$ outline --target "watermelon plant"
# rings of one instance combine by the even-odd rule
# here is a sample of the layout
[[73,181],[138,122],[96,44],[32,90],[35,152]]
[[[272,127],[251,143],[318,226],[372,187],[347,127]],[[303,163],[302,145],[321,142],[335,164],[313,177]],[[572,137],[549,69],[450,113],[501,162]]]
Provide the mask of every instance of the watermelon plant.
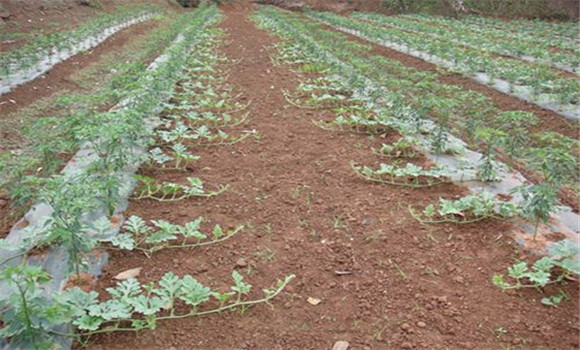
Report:
[[430,169],[426,169],[411,163],[407,163],[405,167],[399,167],[387,164],[381,164],[378,169],[373,169],[367,166],[361,166],[351,163],[351,167],[358,176],[366,180],[381,183],[398,186],[417,188],[429,187],[450,182],[449,177],[450,175],[447,169],[437,166]]
[[[543,288],[549,285],[554,284],[565,283],[567,278],[580,275],[580,260],[577,259],[580,250],[577,244],[568,240],[564,240],[554,244],[550,249],[551,256],[545,256],[537,260],[531,265],[523,261],[518,262],[509,267],[507,273],[507,277],[501,274],[493,275],[492,283],[503,290],[533,288],[543,293]],[[550,295],[541,299],[541,303],[548,306],[557,306],[562,300],[562,294],[558,295]]]
[[163,181],[159,181],[151,177],[142,175],[136,175],[134,176],[138,181],[138,186],[133,197],[135,200],[144,199],[149,199],[164,202],[180,201],[181,200],[192,197],[211,197],[219,194],[227,190],[228,186],[219,185],[217,191],[205,191],[203,183],[199,178],[191,177],[187,177],[187,184],[180,184],[172,182]]
[[131,216],[126,221],[123,227],[123,232],[111,238],[109,238],[101,241],[105,242],[109,242],[113,248],[132,251],[135,250],[143,252],[146,256],[150,257],[154,252],[164,249],[181,249],[199,247],[222,242],[232,237],[243,229],[243,225],[237,227],[232,230],[225,231],[220,225],[216,224],[209,235],[202,233],[200,227],[204,220],[201,216],[182,225],[175,224],[164,220],[151,220],[149,225],[145,220],[137,216]]
[[420,213],[417,213],[411,205],[408,209],[413,217],[423,224],[436,224],[443,223],[466,224],[472,223],[488,219],[496,219],[503,220],[511,218],[518,214],[518,208],[512,203],[496,199],[493,195],[488,192],[484,192],[476,195],[468,195],[456,200],[447,200],[440,197],[438,205],[430,204]]
[[[248,299],[252,288],[236,270],[232,272],[233,284],[227,292],[219,292],[203,285],[190,275],[180,277],[171,272],[166,272],[159,281],[143,284],[134,278],[119,282],[115,287],[107,288],[108,298],[103,298],[95,291],[88,292],[76,287],[47,296],[42,289],[50,280],[50,276],[39,267],[20,265],[7,267],[1,271],[0,280],[5,286],[4,293],[0,297],[0,306],[4,312],[0,314],[0,321],[10,326],[0,327],[0,335],[9,340],[11,345],[26,349],[42,349],[55,348],[60,341],[69,338],[84,344],[93,335],[103,333],[138,331],[157,328],[158,322],[206,315],[237,309],[243,311],[256,304],[267,303],[281,293],[295,276],[290,275],[279,281],[274,287],[263,289],[263,297]],[[72,324],[74,329],[62,331],[62,325]]]

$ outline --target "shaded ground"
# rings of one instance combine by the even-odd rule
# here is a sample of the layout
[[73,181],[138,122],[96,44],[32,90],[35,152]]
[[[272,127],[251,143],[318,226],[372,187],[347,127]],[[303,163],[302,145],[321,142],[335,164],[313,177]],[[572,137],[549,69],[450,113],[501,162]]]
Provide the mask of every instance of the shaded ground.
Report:
[[[228,32],[227,42],[220,50],[229,58],[242,60],[231,66],[230,80],[252,103],[249,123],[244,129],[258,129],[263,135],[258,142],[249,139],[232,147],[200,149],[197,153],[202,157],[194,171],[187,174],[156,174],[156,179],[177,181],[189,176],[198,176],[207,184],[231,184],[232,190],[211,199],[190,199],[176,203],[132,202],[127,214],[182,223],[203,215],[209,222],[231,227],[244,223],[251,226],[225,243],[201,249],[160,251],[150,259],[133,252],[114,253],[97,287],[100,291],[113,284],[112,276],[129,268],[143,267],[140,278],[144,282],[158,279],[167,271],[193,275],[206,285],[224,290],[238,259],[243,258],[249,266],[238,269],[254,287],[253,296],[259,296],[261,288],[290,273],[298,275],[286,292],[275,300],[272,306],[260,305],[242,315],[232,313],[160,323],[156,330],[132,334],[101,335],[92,339],[90,349],[330,349],[336,340],[349,340],[352,349],[497,349],[515,345],[528,349],[561,349],[578,347],[578,292],[575,283],[562,288],[572,299],[560,308],[547,308],[538,303],[541,296],[537,291],[503,293],[491,284],[492,275],[504,271],[517,258],[526,259],[510,238],[512,224],[491,222],[465,226],[420,226],[408,213],[408,205],[427,205],[441,197],[456,198],[466,191],[454,185],[438,186],[428,190],[413,190],[370,184],[357,178],[349,167],[350,160],[374,165],[380,162],[369,150],[384,140],[357,135],[331,133],[314,126],[310,119],[320,119],[322,115],[288,106],[280,89],[292,91],[300,81],[288,68],[272,65],[266,48],[277,40],[257,28],[248,20],[249,10],[224,6],[226,18],[219,26]],[[307,297],[322,299],[316,307],[306,302]]]

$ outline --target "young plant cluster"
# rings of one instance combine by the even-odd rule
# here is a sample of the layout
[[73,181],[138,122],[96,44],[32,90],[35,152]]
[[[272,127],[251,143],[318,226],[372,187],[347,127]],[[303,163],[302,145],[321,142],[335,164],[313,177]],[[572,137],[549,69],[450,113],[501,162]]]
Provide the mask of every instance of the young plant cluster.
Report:
[[429,204],[421,213],[416,213],[413,207],[408,207],[413,217],[423,224],[436,224],[443,223],[466,224],[472,223],[487,219],[498,219],[502,220],[514,217],[518,212],[516,206],[509,202],[498,200],[488,192],[484,192],[476,195],[468,195],[456,200],[447,200],[440,197],[438,205]]
[[[242,230],[242,226],[227,230],[216,224],[209,232],[202,229],[203,217],[181,224],[160,220],[146,221],[136,216],[130,217],[125,223],[120,234],[115,235],[117,224],[111,217],[118,209],[118,199],[131,193],[118,175],[140,162],[152,169],[182,171],[189,167],[194,158],[189,149],[195,146],[180,134],[169,135],[175,126],[192,131],[197,126],[209,129],[236,126],[247,118],[236,114],[248,107],[224,92],[231,92],[213,66],[219,61],[210,48],[217,44],[215,31],[204,29],[219,18],[218,7],[203,5],[191,15],[179,40],[166,52],[165,59],[139,83],[141,87],[123,103],[123,108],[96,116],[82,132],[82,141],[86,142],[97,157],[79,174],[40,179],[39,197],[55,211],[43,225],[45,230],[41,233],[30,230],[30,234],[20,246],[60,245],[66,248],[71,258],[69,262],[78,277],[86,262],[85,254],[96,247],[142,252],[149,257],[161,249],[189,249],[223,242]],[[7,265],[3,263],[0,280],[4,293],[0,296],[1,322],[7,326],[0,329],[0,336],[9,339],[10,345],[22,348],[55,348],[72,339],[84,344],[95,334],[122,331],[137,331],[156,328],[158,322],[236,310],[243,312],[252,305],[266,303],[281,293],[294,276],[290,275],[271,288],[263,289],[263,296],[259,296],[237,271],[232,272],[233,285],[227,291],[211,289],[189,275],[180,277],[171,272],[165,273],[160,280],[146,283],[130,278],[107,290],[108,296],[75,288],[51,292],[51,277],[39,267],[27,265]],[[140,185],[135,193],[136,197],[164,200],[178,200],[193,196],[208,196],[217,194],[205,191],[199,178],[187,178],[188,185],[161,182],[149,177],[139,176]],[[150,117],[161,111],[164,115],[158,121]],[[94,222],[94,212],[105,214]],[[1,248],[9,248],[9,244],[3,240]],[[149,146],[149,152],[138,151]],[[176,93],[171,91],[177,81]]]
[[[140,77],[139,86],[125,101],[121,108],[98,114],[86,120],[85,125],[78,133],[78,142],[94,153],[81,163],[77,160],[78,170],[46,178],[29,177],[30,181],[39,185],[37,196],[42,204],[50,206],[51,212],[44,221],[26,227],[24,238],[14,244],[2,239],[2,249],[11,249],[25,253],[31,248],[52,245],[64,248],[69,256],[67,276],[71,271],[79,275],[86,263],[85,255],[94,248],[98,241],[90,232],[86,219],[95,215],[110,216],[116,213],[119,199],[127,194],[128,188],[122,181],[122,172],[139,162],[138,148],[147,143],[152,131],[146,123],[146,118],[158,112],[162,102],[168,98],[170,89],[181,76],[181,70],[194,46],[206,35],[199,30],[216,21],[219,14],[215,6],[203,6],[198,10],[188,15],[187,27],[182,29],[181,38],[164,52],[165,60],[159,62],[156,67]],[[54,343],[54,335],[51,330],[53,325],[62,323],[63,316],[57,304],[47,302],[40,285],[50,278],[39,269],[23,265],[11,266],[12,262],[2,261],[2,289],[10,292],[2,293],[2,322],[11,326],[2,328],[2,334],[18,345],[29,342],[24,348],[48,348],[47,342]]]
[[[214,49],[220,43],[222,32],[213,30],[197,48],[195,56],[189,62],[171,97],[163,106],[161,122],[154,132],[153,145],[146,156],[147,167],[153,170],[184,171],[194,169],[193,163],[200,158],[192,152],[201,147],[225,146],[241,142],[253,133],[248,132],[238,135],[231,132],[247,120],[248,114],[244,112],[250,103],[241,103],[241,94],[235,93],[233,88],[226,82],[227,72],[220,70],[217,65],[228,63],[225,59],[217,54]],[[205,191],[203,182],[199,178],[188,177],[185,184],[157,180],[151,176],[137,175],[138,187],[133,198],[138,199],[150,199],[164,202],[181,200],[191,197],[211,197],[224,192],[229,186],[219,185],[215,191]]]
[[415,164],[407,163],[405,167],[400,167],[393,165],[385,164],[381,164],[378,169],[373,169],[367,166],[362,166],[352,165],[354,172],[365,180],[393,185],[415,188],[422,188],[450,182],[449,177],[450,175],[447,169],[440,167],[434,167],[429,170]]
[[[202,284],[190,275],[178,276],[171,272],[165,273],[159,281],[143,283],[134,278],[119,282],[115,287],[107,288],[108,297],[103,298],[95,291],[86,292],[77,287],[48,295],[42,290],[43,286],[50,282],[50,276],[39,267],[19,265],[6,267],[1,271],[0,280],[3,284],[4,292],[0,297],[0,307],[3,311],[1,320],[6,325],[0,329],[0,337],[11,340],[11,346],[26,349],[45,349],[57,347],[59,343],[71,340],[86,344],[91,336],[102,333],[123,332],[135,332],[148,329],[155,329],[159,322],[200,316],[232,310],[239,310],[243,312],[250,306],[261,303],[267,303],[282,292],[294,277],[290,275],[271,288],[263,289],[263,296],[251,298],[252,286],[244,281],[242,276],[236,270],[232,274],[233,284],[226,293],[214,290]],[[71,323],[75,328],[68,328]]]
[[[503,290],[533,288],[545,295],[547,285],[566,283],[567,278],[580,275],[580,260],[577,258],[580,253],[580,249],[577,243],[569,240],[563,240],[553,245],[550,249],[551,256],[543,257],[537,260],[531,265],[524,261],[517,262],[507,269],[507,281],[505,276],[501,274],[494,275],[492,283]],[[547,306],[557,307],[564,299],[571,299],[563,291],[556,295],[547,295],[541,299],[541,303]]]
[[[226,240],[232,237],[243,229],[243,226],[239,226],[232,230],[225,231],[219,224],[216,224],[209,235],[201,232],[201,225],[204,220],[201,216],[182,225],[175,224],[164,220],[151,220],[151,224],[147,224],[147,222],[138,216],[132,216],[126,220],[123,228],[123,232],[110,238],[102,240],[104,242],[109,242],[113,248],[132,251],[136,250],[140,251],[150,257],[154,252],[164,249],[179,249],[199,247],[218,243]],[[104,225],[106,233],[109,225]]]

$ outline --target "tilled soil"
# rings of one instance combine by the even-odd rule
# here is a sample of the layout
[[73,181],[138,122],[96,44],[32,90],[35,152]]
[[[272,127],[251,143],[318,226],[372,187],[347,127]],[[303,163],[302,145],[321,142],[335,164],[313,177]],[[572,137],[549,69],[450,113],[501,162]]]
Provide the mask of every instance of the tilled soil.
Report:
[[[96,336],[91,339],[90,349],[330,349],[337,340],[349,341],[352,349],[502,349],[512,345],[527,349],[565,349],[578,347],[578,294],[576,282],[562,288],[571,298],[558,308],[543,307],[539,301],[542,295],[535,290],[503,293],[490,282],[494,274],[501,273],[518,258],[527,259],[510,237],[515,226],[502,222],[488,222],[464,226],[421,226],[409,214],[408,205],[424,206],[442,197],[455,198],[467,192],[454,184],[416,190],[369,183],[356,177],[349,165],[350,160],[373,166],[381,161],[369,151],[380,144],[382,140],[359,135],[334,133],[317,128],[310,120],[322,118],[317,112],[301,110],[288,105],[281,90],[294,91],[300,79],[286,67],[272,65],[267,48],[277,40],[248,21],[249,9],[223,7],[226,17],[220,25],[227,33],[227,43],[219,49],[229,58],[242,60],[230,66],[230,82],[252,101],[250,119],[245,128],[259,130],[263,136],[257,141],[247,139],[236,146],[200,149],[196,170],[187,174],[155,174],[158,179],[175,181],[188,176],[198,176],[207,184],[229,184],[233,187],[224,194],[208,199],[190,199],[175,203],[133,201],[127,214],[150,219],[163,219],[182,223],[203,215],[211,224],[218,223],[230,228],[247,223],[248,228],[224,243],[200,249],[161,251],[149,259],[135,252],[115,252],[95,288],[100,291],[114,284],[112,276],[129,268],[142,267],[140,281],[156,281],[167,271],[192,275],[208,286],[223,291],[230,285],[232,269],[238,269],[254,287],[251,296],[260,298],[261,290],[289,273],[297,276],[284,293],[276,298],[271,305],[258,305],[241,314],[233,312],[159,323],[157,330]],[[307,302],[308,297],[320,299],[320,304],[312,305]]]

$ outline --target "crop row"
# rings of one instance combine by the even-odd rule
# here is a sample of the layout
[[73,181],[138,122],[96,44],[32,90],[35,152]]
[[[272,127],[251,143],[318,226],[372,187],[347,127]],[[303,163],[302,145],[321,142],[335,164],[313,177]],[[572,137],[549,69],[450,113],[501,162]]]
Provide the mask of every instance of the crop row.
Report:
[[507,30],[528,33],[533,35],[551,38],[552,37],[557,37],[564,38],[573,42],[577,42],[578,36],[578,30],[577,25],[574,21],[559,23],[552,23],[540,20],[517,20],[505,21],[483,16],[467,16],[466,21],[480,25],[493,26]]
[[[298,66],[301,71],[318,73],[323,75],[299,85],[297,94],[287,94],[288,101],[294,105],[302,108],[331,110],[336,116],[335,120],[315,122],[324,129],[339,132],[351,132],[372,135],[381,135],[394,131],[401,135],[398,142],[373,150],[382,160],[390,163],[382,163],[379,168],[352,163],[354,173],[366,180],[392,186],[402,186],[419,189],[448,183],[452,177],[461,180],[456,176],[462,169],[445,166],[426,167],[416,163],[418,155],[426,151],[436,153],[435,159],[446,159],[444,154],[448,152],[468,152],[440,125],[428,123],[406,104],[400,92],[392,91],[385,86],[384,80],[377,79],[371,65],[356,56],[356,48],[359,44],[337,39],[336,33],[326,35],[320,26],[294,14],[283,13],[272,8],[262,8],[254,18],[261,26],[284,38],[284,43],[279,46],[277,62]],[[512,202],[504,201],[488,193],[494,186],[483,185],[484,192],[454,200],[440,199],[439,203],[429,205],[420,212],[410,207],[411,215],[424,224],[452,223],[465,224],[487,219],[509,219],[520,215],[533,221],[536,225],[549,219],[555,203],[555,189],[559,184],[528,185],[522,184],[513,191],[520,198]],[[502,289],[520,288],[526,285],[539,287],[559,281],[566,276],[580,273],[580,263],[573,257],[579,253],[574,244],[566,240],[552,246],[553,257],[542,258],[529,270],[527,264],[510,268],[509,277],[515,279],[516,283],[506,282],[501,275],[496,276],[493,282]],[[506,174],[496,169],[499,164],[494,159],[494,131],[483,127],[479,132],[483,144],[477,169],[478,180],[491,183]],[[564,272],[551,281],[550,274],[554,267],[561,267]],[[546,212],[542,206],[550,206]],[[462,180],[473,181],[470,177]],[[406,161],[406,166],[398,165]],[[468,163],[474,160],[465,158]]]
[[[98,323],[113,320],[123,316],[130,319],[132,314],[127,315],[128,308],[142,314],[151,315],[143,308],[143,296],[137,296],[134,281],[128,281],[118,288],[126,288],[132,283],[132,291],[121,298],[119,294],[110,293],[118,299],[100,304],[93,294],[74,289],[61,294],[60,290],[70,275],[79,276],[89,262],[87,255],[98,243],[98,234],[114,230],[108,218],[122,211],[136,181],[129,176],[146,154],[142,150],[152,140],[154,127],[160,122],[153,117],[163,109],[163,103],[171,97],[173,85],[181,78],[190,53],[209,36],[203,29],[217,20],[219,16],[216,6],[206,6],[188,15],[182,23],[184,28],[173,44],[136,83],[138,87],[125,99],[120,108],[96,115],[86,120],[78,134],[80,143],[85,144],[61,175],[45,178],[31,178],[38,186],[38,205],[31,211],[39,215],[28,216],[29,226],[21,230],[15,228],[2,244],[2,288],[6,291],[0,299],[3,323],[11,325],[0,330],[2,337],[9,338],[12,346],[26,348],[46,348],[63,338],[76,337],[75,333],[63,326],[72,322],[83,331],[95,328]],[[205,292],[204,288],[190,278],[173,280],[173,299],[182,296],[194,307],[206,297],[194,303],[191,293]],[[18,263],[32,247],[49,247],[48,254],[42,267]],[[64,272],[54,268],[60,262],[54,261],[55,253],[58,258],[64,260]],[[247,288],[236,275],[235,281],[242,295]],[[53,276],[53,282],[43,267]],[[134,326],[146,324],[135,321]],[[215,228],[215,235],[219,235],[219,229]],[[128,297],[136,297],[130,303]]]
[[[18,150],[4,152],[0,156],[0,191],[3,197],[12,199],[12,212],[16,216],[29,208],[37,198],[39,182],[36,178],[50,177],[58,172],[63,166],[79,149],[85,141],[86,135],[83,125],[107,106],[116,105],[134,95],[143,87],[136,83],[142,83],[150,73],[143,63],[136,61],[131,63],[123,62],[106,67],[114,71],[110,79],[96,90],[88,94],[64,93],[53,100],[60,112],[52,116],[42,116],[30,125],[22,128],[25,141],[20,143]],[[191,20],[191,15],[183,14],[171,19],[163,18],[169,24],[153,31],[147,38],[148,45],[139,53],[140,57],[150,57],[157,56],[174,41]]]
[[0,53],[0,75],[1,93],[7,92],[14,86],[27,81],[41,74],[57,63],[67,58],[97,45],[111,35],[120,30],[133,24],[147,19],[160,12],[155,6],[143,6],[136,8],[124,9],[111,14],[102,15],[76,29],[60,31],[38,37],[19,48]]
[[468,18],[464,18],[460,20],[435,16],[431,16],[420,14],[401,15],[400,17],[418,22],[438,25],[446,27],[456,31],[460,31],[464,30],[482,35],[487,38],[491,39],[496,38],[503,41],[510,41],[516,45],[525,44],[532,46],[546,47],[571,52],[578,52],[579,48],[575,40],[571,40],[546,33],[542,33],[542,35],[531,34],[524,32],[509,30],[495,27],[491,24],[486,25],[482,23],[480,24]]
[[[389,90],[386,96],[412,107],[417,118],[433,120],[444,130],[459,136],[471,146],[475,148],[483,144],[483,138],[494,138],[493,143],[498,147],[503,148],[505,154],[513,161],[526,163],[533,169],[541,169],[545,159],[548,157],[564,183],[574,186],[578,183],[574,170],[577,166],[576,153],[578,142],[561,134],[549,131],[532,133],[532,129],[539,121],[534,114],[521,111],[500,111],[491,99],[475,91],[466,91],[457,86],[439,83],[437,73],[419,70],[405,66],[399,61],[371,54],[369,45],[364,45],[347,40],[343,35],[324,29],[313,23],[306,23],[313,37],[324,42],[340,42],[340,45],[328,46],[325,49],[358,69],[362,75],[369,77]],[[433,139],[436,148],[442,149],[442,140]],[[491,130],[485,135],[479,132],[485,128]],[[456,145],[450,145],[446,148],[452,151]]]
[[482,50],[466,48],[441,39],[435,39],[395,29],[391,29],[329,13],[319,12],[309,12],[309,15],[335,27],[379,44],[397,48],[397,49],[431,61],[457,72],[471,76],[498,89],[532,101],[543,106],[549,106],[553,109],[577,118],[575,103],[577,102],[579,83],[577,79],[561,77],[560,74],[539,64],[534,64],[512,59],[496,57]]
[[575,52],[563,52],[550,50],[551,42],[543,41],[541,45],[536,42],[532,43],[513,39],[502,39],[495,35],[490,35],[490,30],[484,29],[474,33],[470,28],[459,21],[448,23],[444,26],[409,19],[401,17],[367,13],[354,13],[352,18],[361,19],[403,30],[413,32],[423,36],[432,37],[475,49],[479,49],[498,54],[516,57],[531,62],[538,61],[547,65],[573,72],[580,66],[580,56]]

